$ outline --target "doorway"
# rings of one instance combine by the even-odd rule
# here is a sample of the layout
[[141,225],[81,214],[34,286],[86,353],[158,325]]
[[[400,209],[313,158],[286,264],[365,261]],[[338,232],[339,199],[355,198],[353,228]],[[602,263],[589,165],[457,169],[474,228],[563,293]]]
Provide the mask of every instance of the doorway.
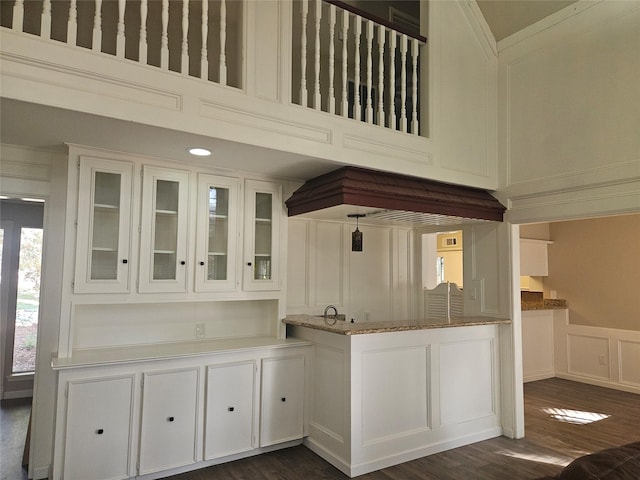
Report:
[[0,342],[2,354],[0,360],[2,376],[1,395],[2,399],[31,397],[36,363],[36,349],[40,299],[40,279],[42,259],[43,224],[44,202],[35,200],[31,201],[8,199],[1,199],[0,204],[0,268],[1,329]]

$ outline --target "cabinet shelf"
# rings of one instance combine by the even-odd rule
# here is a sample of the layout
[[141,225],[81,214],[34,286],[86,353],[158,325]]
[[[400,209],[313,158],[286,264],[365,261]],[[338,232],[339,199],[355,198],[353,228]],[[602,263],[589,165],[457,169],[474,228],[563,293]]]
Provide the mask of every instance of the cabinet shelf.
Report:
[[103,252],[114,253],[118,251],[117,248],[111,247],[92,247],[92,249],[91,250],[95,252]]
[[256,218],[255,221],[257,223],[272,223],[272,219],[270,218]]
[[215,256],[213,257],[220,256],[225,256],[229,255],[225,252],[208,252],[208,256]]
[[154,254],[165,255],[175,255],[177,251],[173,250],[154,250]]
[[120,209],[119,205],[109,204],[99,204],[97,203],[93,205],[96,210],[107,210],[112,211]]
[[162,210],[158,209],[154,212],[158,215],[175,216],[179,213],[177,211],[173,210]]

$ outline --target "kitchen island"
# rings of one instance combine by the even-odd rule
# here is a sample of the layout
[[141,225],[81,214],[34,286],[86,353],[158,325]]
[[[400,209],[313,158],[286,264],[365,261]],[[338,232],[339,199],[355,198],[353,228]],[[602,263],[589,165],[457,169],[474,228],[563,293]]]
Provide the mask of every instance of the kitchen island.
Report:
[[304,441],[306,446],[345,473],[352,477],[424,456],[501,435],[502,427],[500,362],[503,339],[509,338],[512,320],[484,317],[353,323],[324,318],[310,315],[289,315],[283,321],[287,326],[287,335],[313,343],[310,412],[308,434]]

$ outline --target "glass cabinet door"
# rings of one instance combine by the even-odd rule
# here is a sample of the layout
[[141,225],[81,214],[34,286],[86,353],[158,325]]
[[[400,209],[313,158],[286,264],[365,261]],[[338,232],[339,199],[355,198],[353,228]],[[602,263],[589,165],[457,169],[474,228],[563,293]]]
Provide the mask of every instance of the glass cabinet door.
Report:
[[245,232],[245,266],[244,289],[249,290],[274,290],[279,288],[278,279],[279,257],[279,220],[281,212],[281,198],[280,185],[259,181],[247,180],[246,185],[245,213],[246,217]]
[[204,174],[200,174],[198,178],[198,207],[196,257],[196,291],[232,290],[236,288],[236,256],[238,237],[237,220],[240,185],[237,179]]
[[77,254],[74,293],[120,293],[129,291],[129,257],[133,163],[83,157],[80,162],[77,231]]
[[186,292],[187,266],[187,232],[188,172],[145,166],[143,174],[141,247],[139,290],[143,292]]

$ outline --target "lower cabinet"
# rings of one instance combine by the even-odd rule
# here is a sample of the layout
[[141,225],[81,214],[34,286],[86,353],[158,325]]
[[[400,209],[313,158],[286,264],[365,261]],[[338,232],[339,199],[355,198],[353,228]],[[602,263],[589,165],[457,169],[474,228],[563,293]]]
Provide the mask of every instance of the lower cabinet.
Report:
[[195,368],[181,371],[151,372],[143,374],[143,394],[139,462],[139,474],[147,474],[190,464],[196,462],[197,400],[199,370]]
[[209,366],[207,374],[205,421],[205,441],[204,455],[207,460],[248,451],[254,449],[254,408],[256,404],[255,389],[255,379],[256,365],[255,360],[236,364]]
[[246,352],[216,353],[171,359],[158,358],[151,361],[136,361],[59,367],[52,480],[105,480],[128,479],[146,475],[156,476],[177,473],[174,469],[197,468],[255,453],[262,447],[276,448],[278,444],[302,439],[304,430],[305,392],[305,362],[310,352],[309,342],[292,342],[293,347],[250,349]]
[[132,422],[132,410],[134,375],[125,377],[84,381],[73,381],[68,383],[66,424],[63,479],[124,479],[129,477],[129,455],[131,444]]
[[303,437],[304,366],[304,355],[281,358],[270,358],[262,360],[262,381],[260,443],[261,447],[267,446]]

